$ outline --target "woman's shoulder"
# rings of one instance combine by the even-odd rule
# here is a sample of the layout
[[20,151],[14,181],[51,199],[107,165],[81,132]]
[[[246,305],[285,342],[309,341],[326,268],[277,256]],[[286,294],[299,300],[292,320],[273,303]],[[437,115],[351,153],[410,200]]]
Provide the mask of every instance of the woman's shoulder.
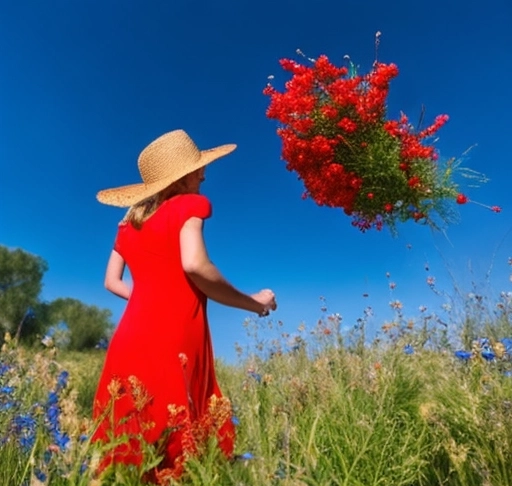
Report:
[[175,200],[181,204],[187,204],[206,203],[204,202],[210,203],[209,199],[205,195],[201,194],[193,193],[185,193],[174,196],[171,200]]
[[201,194],[182,194],[175,196],[168,201],[169,207],[179,211],[187,220],[189,217],[196,216],[204,219],[211,216],[212,210],[211,203],[207,197]]

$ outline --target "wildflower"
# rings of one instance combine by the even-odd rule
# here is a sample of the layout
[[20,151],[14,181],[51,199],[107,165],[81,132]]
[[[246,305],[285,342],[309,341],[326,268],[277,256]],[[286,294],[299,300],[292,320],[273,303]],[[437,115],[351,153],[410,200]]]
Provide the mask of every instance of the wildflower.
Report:
[[435,284],[435,277],[431,276],[427,277],[426,281],[428,286],[433,287]]
[[486,350],[482,350],[481,355],[485,360],[490,361],[495,360],[493,359],[497,356],[496,355],[493,351],[489,349],[484,349]]
[[47,475],[42,471],[38,468],[37,467],[34,471],[34,476],[35,474],[36,479],[42,483],[45,483],[47,479]]
[[456,200],[457,204],[465,204],[469,201],[468,200],[467,196],[461,193],[457,195]]
[[248,461],[246,460],[251,460],[255,459],[255,456],[250,452],[245,452],[245,453],[238,455],[235,456],[236,459],[241,460]]
[[52,391],[53,392],[49,392],[48,397],[47,405],[50,406],[56,405],[58,402],[58,395],[56,392]]
[[403,308],[403,304],[398,300],[396,300],[389,303],[392,309],[399,310]]
[[408,179],[407,183],[409,187],[414,188],[418,187],[421,183],[420,178],[416,176],[414,176],[409,179]]
[[465,361],[469,360],[472,356],[472,353],[468,351],[462,350],[458,350],[453,354],[458,358]]
[[69,375],[70,374],[66,371],[62,371],[59,375],[57,379],[57,389],[59,390],[66,387]]
[[503,338],[501,341],[501,342],[505,348],[505,353],[510,357],[512,357],[512,338]]
[[410,355],[415,353],[413,346],[409,344],[408,344],[404,346],[403,351],[405,354]]
[[250,369],[247,372],[248,375],[254,379],[259,383],[261,383],[262,378],[260,374],[256,373],[254,370]]
[[26,414],[22,414],[15,417],[12,424],[14,429],[15,434],[18,438],[19,444],[26,452],[32,449],[35,443],[36,437],[36,430],[37,424],[35,419],[30,415]]
[[238,426],[240,425],[240,421],[234,414],[231,418],[231,422],[232,422],[234,426]]
[[500,213],[502,210],[500,206],[495,205],[490,207],[493,212]]

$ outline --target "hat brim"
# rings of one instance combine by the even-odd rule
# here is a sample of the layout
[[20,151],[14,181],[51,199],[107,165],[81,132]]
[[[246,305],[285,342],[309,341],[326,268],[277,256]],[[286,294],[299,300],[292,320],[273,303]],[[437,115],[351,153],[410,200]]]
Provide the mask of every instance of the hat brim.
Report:
[[138,203],[156,194],[167,187],[174,182],[192,172],[205,166],[221,157],[227,155],[236,149],[236,144],[227,144],[210,149],[201,151],[201,156],[198,161],[186,167],[180,172],[171,176],[149,184],[144,183],[132,184],[104,190],[98,192],[96,196],[97,200],[104,204],[119,207],[128,207]]

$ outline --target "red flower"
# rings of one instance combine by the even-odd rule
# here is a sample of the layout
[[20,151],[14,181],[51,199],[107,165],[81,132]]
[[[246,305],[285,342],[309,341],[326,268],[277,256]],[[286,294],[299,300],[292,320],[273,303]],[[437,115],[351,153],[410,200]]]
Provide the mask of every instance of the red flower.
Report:
[[[291,74],[281,93],[269,84],[263,90],[270,100],[266,117],[277,120],[281,127],[276,130],[282,142],[281,156],[288,170],[296,172],[304,187],[303,198],[309,197],[319,205],[340,208],[353,219],[352,224],[363,232],[370,228],[381,229],[384,223],[393,227],[396,222],[410,219],[430,223],[434,221],[429,214],[436,211],[436,203],[451,197],[460,205],[469,201],[465,194],[458,194],[457,186],[450,180],[451,168],[437,162],[438,156],[433,145],[426,143],[448,120],[448,115],[438,115],[430,126],[418,131],[403,112],[397,119],[389,120],[386,116],[386,102],[391,80],[399,74],[396,65],[376,62],[366,75],[348,74],[347,68],[335,66],[325,55],[320,55],[314,61],[301,63],[288,59],[280,60],[281,66]],[[496,212],[502,211],[498,206],[488,207]]]
[[416,176],[412,176],[407,182],[409,187],[414,188],[418,187],[421,183],[420,178]]
[[461,193],[459,193],[456,198],[457,205],[458,204],[465,204],[469,201],[468,200],[467,196]]
[[320,111],[325,118],[332,120],[336,119],[338,117],[339,113],[338,109],[331,105],[325,105],[320,108]]
[[491,210],[497,213],[500,213],[502,210],[503,209],[499,206],[493,206],[492,205]]
[[353,133],[357,128],[357,124],[352,120],[346,117],[343,117],[337,124],[337,126],[343,130],[348,133]]

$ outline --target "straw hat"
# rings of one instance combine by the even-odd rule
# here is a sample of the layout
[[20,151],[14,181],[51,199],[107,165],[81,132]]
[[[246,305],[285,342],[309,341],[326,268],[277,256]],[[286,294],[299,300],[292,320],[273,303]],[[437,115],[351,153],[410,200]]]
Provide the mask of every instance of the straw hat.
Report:
[[212,162],[217,159],[230,153],[236,148],[236,144],[228,144],[201,151],[184,130],[174,130],[161,136],[149,144],[140,154],[138,160],[138,167],[143,182],[100,191],[96,196],[99,202],[109,205],[123,207],[131,206],[157,193],[184,176]]

